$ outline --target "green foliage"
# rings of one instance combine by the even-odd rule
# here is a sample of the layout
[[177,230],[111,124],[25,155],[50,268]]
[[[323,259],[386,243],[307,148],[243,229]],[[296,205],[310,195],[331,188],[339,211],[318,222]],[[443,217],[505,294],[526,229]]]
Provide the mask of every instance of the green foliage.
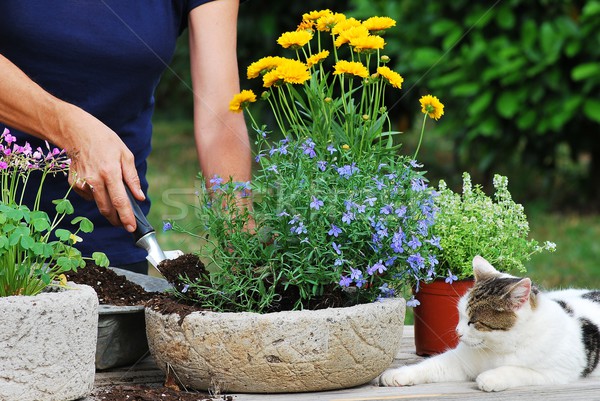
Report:
[[[200,208],[203,224],[199,231],[207,232],[210,246],[203,249],[200,256],[210,259],[218,269],[210,278],[210,286],[205,282],[189,282],[188,292],[180,295],[212,309],[221,310],[265,312],[277,307],[283,293],[299,294],[294,309],[309,308],[325,293],[337,288],[349,305],[366,302],[401,292],[419,279],[429,279],[431,238],[427,228],[433,223],[433,198],[423,179],[423,172],[417,171],[411,159],[386,157],[386,165],[374,157],[354,158],[353,153],[340,147],[317,147],[313,141],[282,140],[269,149],[265,139],[260,136],[259,145],[264,151],[259,157],[260,166],[252,184],[255,201],[253,210],[238,211],[239,196],[249,195],[249,183],[224,182],[216,177],[211,180],[212,187],[201,190]],[[244,229],[249,219],[256,221],[257,235]],[[176,231],[187,231],[175,222],[173,226]]]
[[473,187],[470,175],[464,172],[462,194],[453,192],[444,181],[440,181],[438,195],[435,199],[435,205],[439,209],[432,231],[440,240],[441,249],[436,252],[439,263],[436,270],[438,276],[454,275],[461,279],[472,277],[472,260],[477,255],[482,256],[500,271],[518,270],[523,273],[526,269],[523,262],[528,261],[532,255],[546,250],[555,251],[555,244],[546,241],[541,247],[537,241],[529,238],[529,225],[523,206],[514,202],[508,188],[508,178],[496,174],[493,181],[495,192],[492,197],[488,197],[480,186]]
[[544,172],[557,167],[558,147],[567,144],[575,158],[583,153],[592,157],[587,174],[588,183],[582,182],[576,190],[579,198],[596,190],[598,173],[600,166],[600,147],[596,145],[600,119],[600,34],[600,0],[583,1],[515,0],[491,3],[475,3],[465,0],[446,2],[423,2],[372,0],[351,0],[358,18],[375,12],[396,17],[401,28],[400,35],[387,38],[390,55],[397,61],[395,69],[408,77],[405,86],[418,89],[404,98],[410,103],[425,88],[443,98],[452,117],[447,119],[438,132],[454,139],[457,161],[465,168],[488,173],[512,162],[520,166],[542,167]]
[[[34,153],[27,143],[22,147],[14,143],[15,139],[6,129],[0,138],[0,150],[3,156],[0,162],[0,297],[15,295],[36,295],[54,281],[58,281],[61,274],[70,271],[74,271],[85,266],[85,261],[80,252],[73,245],[81,240],[77,235],[78,231],[87,232],[93,231],[93,224],[88,218],[76,217],[72,220],[73,231],[57,227],[64,217],[75,213],[72,204],[66,199],[68,192],[63,198],[53,201],[57,213],[52,220],[45,211],[39,210],[39,200],[42,192],[43,182],[48,174],[67,173],[69,162],[64,153],[56,149],[49,149],[46,155],[39,149]],[[37,188],[35,204],[32,209],[21,203],[26,190],[30,175],[34,172],[40,172],[42,184]],[[99,266],[108,266],[108,260],[105,255],[99,253],[93,257]]]

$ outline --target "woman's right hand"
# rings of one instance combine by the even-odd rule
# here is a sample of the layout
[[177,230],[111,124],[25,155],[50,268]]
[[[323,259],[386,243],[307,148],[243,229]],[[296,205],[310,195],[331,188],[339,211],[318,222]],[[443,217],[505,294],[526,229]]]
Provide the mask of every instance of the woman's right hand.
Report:
[[65,110],[63,114],[64,120],[61,135],[62,140],[61,147],[65,149],[71,160],[69,182],[77,193],[86,199],[95,201],[100,212],[104,216],[114,225],[118,226],[122,225],[128,232],[133,232],[136,226],[136,221],[124,185],[128,186],[135,198],[141,201],[145,199],[136,168],[133,155],[117,134],[99,120],[83,110],[71,105],[64,104]]

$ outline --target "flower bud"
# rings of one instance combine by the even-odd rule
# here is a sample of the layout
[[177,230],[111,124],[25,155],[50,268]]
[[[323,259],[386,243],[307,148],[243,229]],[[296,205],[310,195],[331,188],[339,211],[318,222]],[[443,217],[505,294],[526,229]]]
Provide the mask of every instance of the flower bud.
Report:
[[380,58],[380,61],[385,64],[386,62],[387,64],[390,60],[390,57],[386,55],[382,55]]

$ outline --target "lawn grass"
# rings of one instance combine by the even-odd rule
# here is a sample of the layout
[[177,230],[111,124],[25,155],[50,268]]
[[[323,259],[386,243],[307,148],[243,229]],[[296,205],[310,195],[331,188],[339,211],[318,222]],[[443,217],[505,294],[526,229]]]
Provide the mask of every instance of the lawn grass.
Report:
[[[197,185],[196,176],[199,169],[194,143],[191,121],[160,121],[155,122],[152,153],[149,160],[148,177],[150,184],[149,195],[153,203],[149,219],[151,223],[157,230],[158,241],[164,249],[180,249],[185,252],[195,252],[201,245],[197,241],[183,235],[171,232],[162,232],[163,220],[176,219],[183,224],[193,225],[196,200],[194,193]],[[576,287],[600,288],[600,216],[592,215],[581,216],[573,214],[565,215],[546,213],[538,207],[524,204],[529,217],[532,237],[542,242],[548,240],[557,243],[557,252],[532,256],[531,261],[527,262],[528,274],[539,286],[546,289]]]

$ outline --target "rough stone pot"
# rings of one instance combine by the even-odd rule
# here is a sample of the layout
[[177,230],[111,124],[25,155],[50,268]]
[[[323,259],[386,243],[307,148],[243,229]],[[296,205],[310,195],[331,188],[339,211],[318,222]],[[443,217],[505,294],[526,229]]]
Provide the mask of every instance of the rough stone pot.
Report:
[[402,298],[350,307],[273,313],[268,314],[195,312],[185,317],[182,322],[177,314],[164,315],[146,307],[146,328],[150,350],[161,370],[172,369],[174,377],[188,387],[205,390],[217,387],[224,392],[266,393],[318,391],[352,387],[369,382],[389,367],[400,347],[405,313],[405,302]]
[[0,401],[65,401],[78,399],[89,395],[93,388],[95,372],[95,360],[98,314],[98,299],[94,290],[88,286],[68,283],[69,290],[60,289],[55,292],[45,292],[35,296],[13,296],[0,298]]

